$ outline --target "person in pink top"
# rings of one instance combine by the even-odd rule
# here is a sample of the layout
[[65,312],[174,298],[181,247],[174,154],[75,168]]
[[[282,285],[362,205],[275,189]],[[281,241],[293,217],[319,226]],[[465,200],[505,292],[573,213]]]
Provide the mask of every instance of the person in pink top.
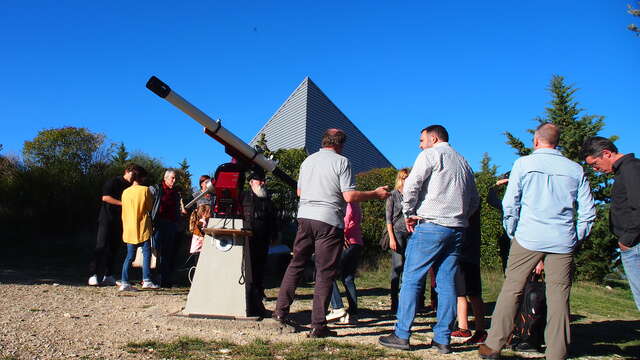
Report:
[[331,298],[331,304],[332,310],[327,316],[327,321],[336,321],[343,324],[353,324],[357,322],[357,314],[358,310],[357,301],[357,292],[354,280],[356,272],[363,249],[363,243],[361,227],[362,216],[361,209],[358,203],[354,202],[348,202],[346,208],[344,220],[344,248],[340,259],[339,270],[340,268],[339,278],[342,282],[346,290],[346,294],[349,305],[349,309],[345,311],[336,280],[333,284],[333,290]]

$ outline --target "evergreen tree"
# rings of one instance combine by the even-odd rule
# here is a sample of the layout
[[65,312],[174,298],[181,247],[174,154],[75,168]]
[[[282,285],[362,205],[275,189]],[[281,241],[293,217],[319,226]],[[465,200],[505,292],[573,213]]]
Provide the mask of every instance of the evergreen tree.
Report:
[[[548,89],[552,96],[551,105],[545,108],[545,116],[534,119],[538,124],[551,123],[559,127],[561,134],[558,148],[564,156],[571,160],[582,164],[591,185],[597,208],[597,217],[590,237],[582,244],[581,249],[576,256],[577,272],[580,277],[598,281],[602,280],[610,271],[613,259],[617,256],[616,249],[616,243],[608,230],[608,205],[610,198],[611,176],[604,174],[596,174],[590,167],[585,165],[580,153],[582,144],[588,137],[595,136],[604,126],[604,116],[583,114],[584,109],[580,108],[578,103],[574,98],[577,89],[570,85],[566,85],[562,76],[553,75]],[[510,133],[506,131],[507,143],[515,149],[517,154],[521,156],[530,154],[532,149],[525,146],[523,142]],[[529,133],[533,134],[536,129],[528,129]],[[615,142],[616,137],[610,139]]]
[[111,157],[112,163],[115,166],[121,167],[125,167],[128,160],[129,155],[123,142],[121,142],[118,146],[115,154]]
[[490,189],[495,183],[497,179],[496,173],[497,169],[496,165],[491,165],[491,159],[487,153],[484,153],[481,163],[481,170],[475,173],[475,179],[478,192],[480,197],[481,225],[481,261],[483,268],[487,268],[500,269],[501,265],[498,242],[499,237],[502,233],[502,220],[500,212],[487,203],[487,195]]
[[192,181],[191,179],[192,175],[189,170],[190,166],[185,158],[179,163],[179,167],[180,168],[176,169],[177,177],[176,182],[181,193],[183,200],[185,204],[190,201],[193,197],[193,192]]
[[266,135],[263,133],[261,133],[259,138],[256,143],[255,147],[257,151],[261,153],[267,158],[272,158],[274,154],[268,147],[267,144]]

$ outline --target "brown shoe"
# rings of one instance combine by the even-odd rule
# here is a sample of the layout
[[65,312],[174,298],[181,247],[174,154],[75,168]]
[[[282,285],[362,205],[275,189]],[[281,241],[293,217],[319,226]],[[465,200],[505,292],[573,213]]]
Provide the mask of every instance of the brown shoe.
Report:
[[478,352],[479,356],[483,359],[500,359],[500,351],[496,351],[484,344],[480,344],[479,347]]

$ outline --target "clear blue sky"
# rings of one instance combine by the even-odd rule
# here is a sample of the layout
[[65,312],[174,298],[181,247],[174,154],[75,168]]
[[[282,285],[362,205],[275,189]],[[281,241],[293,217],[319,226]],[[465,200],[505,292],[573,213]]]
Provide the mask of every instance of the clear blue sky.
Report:
[[4,1],[0,13],[1,75],[0,110],[2,154],[20,154],[24,141],[32,139],[41,129],[75,125],[106,134],[110,142],[124,142],[130,151],[140,150],[173,167],[186,157],[194,175],[211,172],[228,158],[221,146],[202,133],[200,125],[144,88],[150,75],[157,75],[177,92],[214,118],[222,117],[224,126],[248,142],[306,76],[310,76],[338,107],[358,126],[396,167],[411,165],[417,154],[419,129],[437,122],[448,127],[452,143],[477,170],[483,153],[487,151],[502,172],[508,170],[517,156],[505,143],[504,131],[511,131],[529,143],[531,138],[524,130],[535,126],[533,118],[542,114],[551,97],[546,90],[552,74],[559,74],[580,89],[575,96],[587,113],[607,116],[603,136],[620,135],[620,151],[640,153],[638,115],[640,39],[625,28],[630,23],[640,21],[626,13],[626,1],[400,1],[250,1]]

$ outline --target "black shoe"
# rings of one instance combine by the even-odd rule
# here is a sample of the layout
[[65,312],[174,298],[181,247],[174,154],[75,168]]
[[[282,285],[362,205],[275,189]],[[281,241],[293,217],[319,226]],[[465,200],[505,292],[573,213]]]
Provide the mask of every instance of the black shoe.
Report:
[[441,344],[437,342],[434,340],[433,339],[430,346],[437,349],[439,353],[444,354],[449,354],[451,351],[451,346],[448,344]]
[[279,316],[274,312],[272,315],[272,319],[278,323],[283,331],[287,332],[292,333],[296,332],[299,327],[299,324],[285,316]]
[[324,326],[325,327],[317,328],[312,328],[311,330],[307,335],[308,338],[323,338],[328,337],[337,336],[337,332],[329,329],[328,327]]
[[393,333],[389,335],[379,337],[378,341],[380,345],[391,348],[403,350],[410,350],[409,339],[402,339],[398,337]]
[[525,342],[520,342],[511,348],[515,351],[526,352],[540,352],[539,347],[534,345],[534,344],[524,341]]

